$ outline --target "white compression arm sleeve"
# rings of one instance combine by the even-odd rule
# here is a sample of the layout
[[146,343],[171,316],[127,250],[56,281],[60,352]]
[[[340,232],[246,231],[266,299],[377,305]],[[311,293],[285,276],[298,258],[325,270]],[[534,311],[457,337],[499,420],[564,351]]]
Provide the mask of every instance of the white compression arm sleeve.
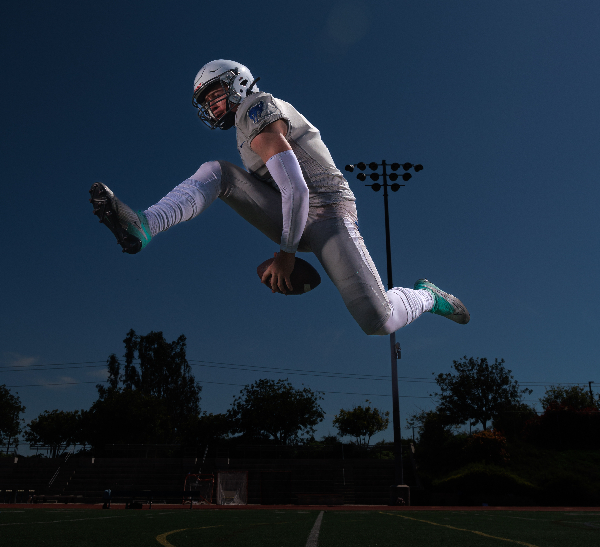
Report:
[[292,253],[296,252],[307,221],[309,205],[309,191],[305,181],[298,161],[293,151],[289,150],[274,155],[267,161],[266,165],[282,196],[283,228],[280,247],[282,251]]

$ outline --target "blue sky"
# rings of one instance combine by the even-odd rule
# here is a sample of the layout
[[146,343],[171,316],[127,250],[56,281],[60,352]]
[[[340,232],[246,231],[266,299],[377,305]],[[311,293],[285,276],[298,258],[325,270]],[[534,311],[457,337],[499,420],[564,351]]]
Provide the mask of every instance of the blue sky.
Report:
[[[123,354],[123,337],[131,327],[141,334],[160,329],[170,341],[185,333],[194,374],[203,385],[202,408],[210,412],[224,412],[242,387],[260,378],[285,378],[323,392],[326,416],[317,436],[335,432],[331,422],[336,411],[370,400],[381,409],[391,409],[388,337],[367,337],[353,321],[328,278],[314,292],[294,299],[272,294],[260,284],[254,269],[277,248],[219,201],[200,217],[158,236],[143,253],[123,255],[109,232],[93,217],[87,191],[93,182],[102,181],[133,208],[147,208],[208,160],[221,159],[239,163],[233,132],[209,131],[197,118],[190,102],[194,75],[204,63],[217,58],[237,59],[261,77],[260,89],[291,103],[318,127],[338,166],[360,161],[421,162],[425,168],[390,198],[394,282],[408,287],[423,276],[463,299],[472,316],[466,327],[429,314],[396,334],[403,349],[399,372],[402,416],[434,407],[432,374],[449,371],[453,360],[468,356],[504,359],[518,381],[534,388],[533,404],[550,384],[600,382],[595,336],[599,328],[598,189],[600,4],[592,1],[463,1],[233,2],[222,4],[198,2],[23,2],[4,7],[0,35],[3,83],[1,107],[2,254],[0,316],[0,382],[19,392],[28,422],[44,410],[88,408],[96,398],[95,383],[107,377],[102,362],[112,353]],[[348,175],[357,200],[361,230],[385,283],[385,245],[382,196]],[[391,429],[373,440],[392,437]]]

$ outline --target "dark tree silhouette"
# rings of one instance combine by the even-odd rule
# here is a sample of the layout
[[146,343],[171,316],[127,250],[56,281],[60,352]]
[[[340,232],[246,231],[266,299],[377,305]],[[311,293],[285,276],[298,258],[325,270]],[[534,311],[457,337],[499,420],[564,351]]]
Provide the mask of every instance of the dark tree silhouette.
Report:
[[203,412],[201,416],[190,416],[188,420],[182,425],[181,430],[182,443],[188,446],[197,446],[224,440],[228,439],[231,428],[230,421],[226,413],[215,414]]
[[176,441],[178,430],[174,425],[168,412],[165,401],[150,395],[145,395],[139,391],[126,388],[112,390],[102,399],[98,399],[84,415],[84,439],[86,443],[97,449],[102,449],[109,444],[168,444]]
[[56,409],[51,411],[45,411],[28,424],[24,437],[26,441],[32,444],[44,445],[51,447],[51,457],[55,458],[70,446],[82,441],[82,417],[85,411],[63,411]]
[[510,406],[497,413],[493,418],[492,425],[494,429],[503,432],[507,439],[514,440],[522,437],[527,423],[537,417],[537,413],[533,407],[523,403],[519,403]]
[[227,414],[231,424],[231,432],[240,433],[248,440],[267,440],[272,439],[279,444],[293,444],[299,441],[302,434],[314,434],[316,425],[324,419],[324,413],[318,402],[323,398],[308,388],[296,389],[286,380],[276,380],[262,379],[251,385],[247,385],[240,392],[241,396],[236,398]]
[[340,436],[350,436],[355,438],[357,445],[361,446],[368,447],[372,436],[379,432],[385,431],[389,425],[389,411],[382,411],[371,406],[371,402],[367,400],[365,406],[356,406],[350,410],[341,409],[333,420],[333,425],[338,429]]
[[547,388],[543,397],[539,399],[543,409],[546,409],[552,405],[557,406],[561,406],[565,409],[570,410],[582,410],[590,408],[597,408],[589,393],[586,389],[578,385],[568,386],[558,385],[554,385]]
[[[179,433],[191,419],[199,416],[201,386],[196,382],[186,358],[186,338],[183,334],[173,342],[166,342],[162,332],[151,332],[146,335],[138,335],[131,329],[125,339],[125,364],[121,363],[115,354],[110,355],[107,361],[108,373],[107,385],[97,384],[99,398],[90,410],[89,423],[89,442],[96,447],[108,443],[134,442],[169,443],[179,441]],[[111,426],[113,420],[121,421]]]
[[443,373],[438,375],[435,380],[442,392],[434,394],[440,401],[437,410],[450,418],[451,422],[458,424],[463,424],[469,422],[473,425],[480,423],[485,431],[488,421],[492,420],[499,413],[520,403],[523,395],[532,393],[531,389],[520,389],[518,383],[511,374],[511,370],[504,369],[504,358],[490,365],[486,358],[469,358],[465,356],[461,361],[453,361],[453,367],[456,373]]
[[4,384],[0,386],[0,443],[5,444],[7,455],[13,442],[15,447],[18,446],[18,436],[21,432],[21,420],[20,416],[25,410],[25,406],[21,405],[21,402],[17,392],[14,396]]

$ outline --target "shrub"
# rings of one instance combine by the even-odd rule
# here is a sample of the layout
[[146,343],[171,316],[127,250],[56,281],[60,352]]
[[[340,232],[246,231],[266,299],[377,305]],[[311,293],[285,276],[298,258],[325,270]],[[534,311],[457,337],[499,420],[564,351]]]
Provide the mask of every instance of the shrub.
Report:
[[507,443],[506,438],[499,432],[495,430],[484,430],[471,435],[467,440],[466,446],[464,448],[468,461],[473,462],[481,461],[491,464],[503,464],[509,462],[509,455],[506,449]]
[[524,403],[512,405],[501,411],[493,418],[493,429],[501,432],[509,441],[516,440],[521,440],[527,423],[538,416],[535,409]]
[[590,484],[589,479],[579,476],[574,473],[562,470],[552,469],[544,472],[536,477],[536,483],[544,490],[543,500],[543,504],[551,506],[557,505],[588,506],[594,506],[600,503],[600,495],[597,489],[597,485]]
[[471,498],[490,499],[494,496],[514,496],[524,498],[533,498],[538,497],[541,491],[537,486],[502,468],[494,465],[486,465],[479,463],[466,466],[447,477],[440,480],[433,481],[433,486],[438,490],[444,492],[460,492],[464,497]]
[[446,432],[439,440],[439,444],[430,443],[431,439],[427,439],[428,442],[420,442],[416,443],[416,459],[422,471],[429,471],[435,476],[446,473],[465,464],[465,447],[469,436],[465,433],[461,433],[454,435]]
[[539,446],[558,449],[595,449],[600,448],[600,413],[594,408],[587,408],[579,410],[573,410],[562,404],[554,402],[547,407],[543,415],[529,420],[525,429],[525,439]]

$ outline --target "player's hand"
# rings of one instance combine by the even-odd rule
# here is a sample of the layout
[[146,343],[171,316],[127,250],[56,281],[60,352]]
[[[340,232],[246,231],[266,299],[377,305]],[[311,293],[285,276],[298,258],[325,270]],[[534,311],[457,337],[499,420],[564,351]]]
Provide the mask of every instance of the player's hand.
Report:
[[293,289],[290,277],[294,268],[295,260],[295,253],[288,253],[281,250],[279,253],[275,253],[275,257],[272,263],[265,271],[261,279],[261,282],[271,287],[273,293],[279,293],[286,294]]

